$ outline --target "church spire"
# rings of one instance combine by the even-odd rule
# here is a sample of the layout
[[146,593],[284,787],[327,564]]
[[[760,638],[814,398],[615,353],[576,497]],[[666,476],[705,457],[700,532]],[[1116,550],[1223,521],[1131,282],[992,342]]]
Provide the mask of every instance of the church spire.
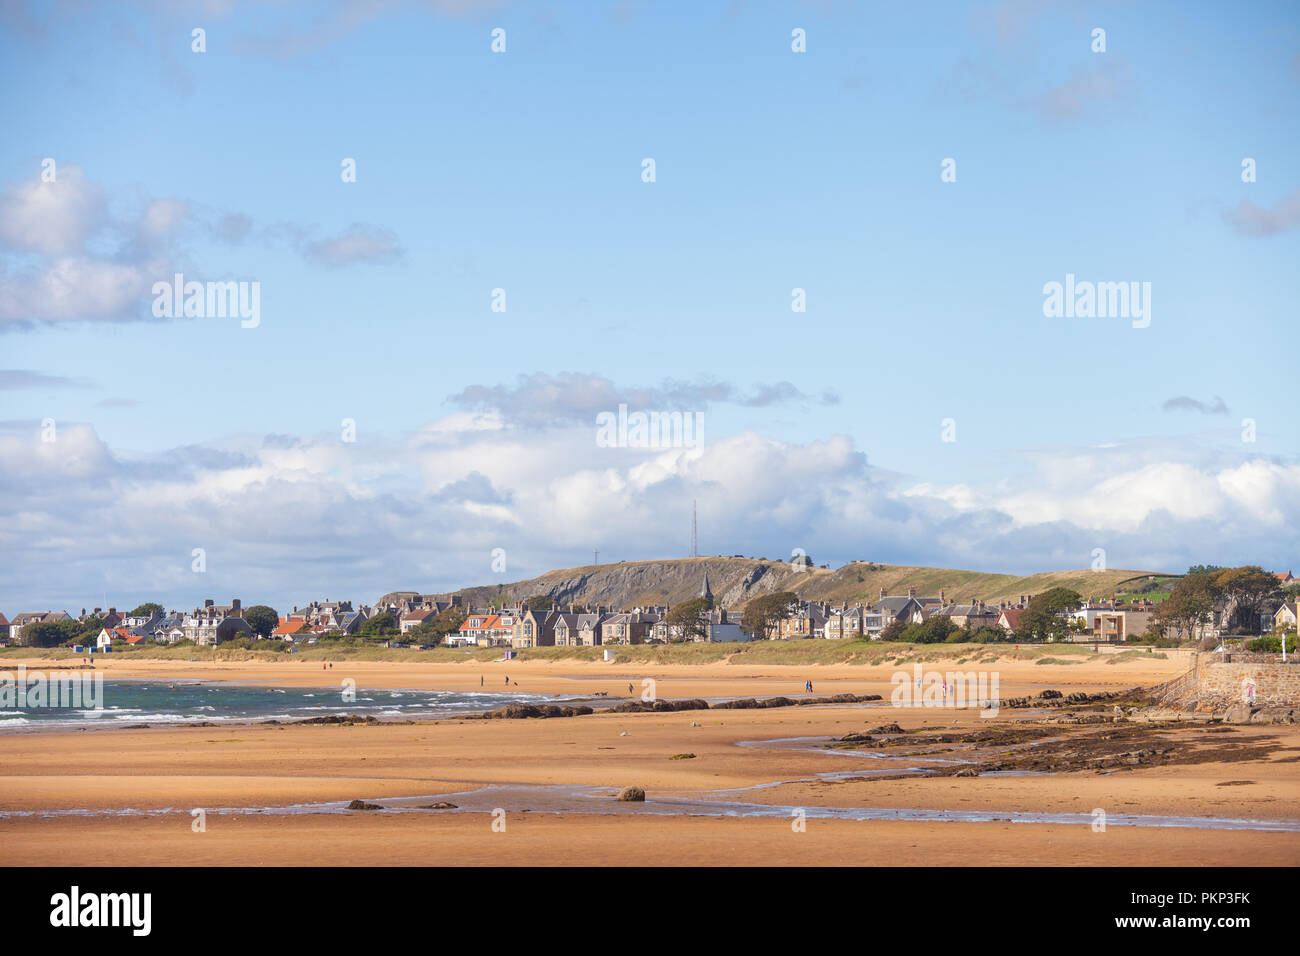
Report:
[[700,596],[709,602],[710,606],[712,606],[714,602],[714,597],[711,591],[706,570],[705,570],[703,578],[703,583]]

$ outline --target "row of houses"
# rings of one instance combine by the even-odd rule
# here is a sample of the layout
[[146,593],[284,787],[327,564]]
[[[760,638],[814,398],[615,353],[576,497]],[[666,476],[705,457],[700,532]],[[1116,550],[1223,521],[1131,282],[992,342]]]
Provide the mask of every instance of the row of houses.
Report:
[[31,624],[70,621],[85,622],[98,619],[102,627],[93,642],[101,649],[119,641],[134,644],[146,640],[167,643],[188,640],[201,645],[217,644],[251,630],[244,618],[240,599],[234,598],[229,605],[216,605],[212,599],[205,600],[204,605],[186,612],[155,612],[146,616],[119,613],[116,608],[83,610],[76,618],[64,612],[28,612],[17,615],[9,621],[0,613],[0,638],[9,644],[22,645],[26,643],[25,632]]
[[[650,606],[619,610],[603,607],[592,609],[468,608],[461,628],[443,639],[447,645],[525,648],[550,646],[567,647],[676,642],[684,639],[715,642],[734,642],[755,639],[741,628],[739,611],[713,607],[713,596],[706,573],[699,594],[711,606],[696,628],[668,623],[668,606]],[[877,639],[890,623],[921,624],[938,616],[972,632],[991,627],[1014,634],[1030,597],[1022,594],[1017,602],[987,603],[980,599],[952,600],[941,588],[935,596],[921,596],[911,587],[905,595],[888,595],[881,589],[877,602],[835,606],[827,602],[797,601],[764,637],[771,639]],[[117,613],[117,608],[82,610],[78,621],[100,620],[103,626],[95,642],[102,648],[120,641],[133,644],[146,640],[172,644],[183,640],[210,646],[251,632],[240,600],[235,598],[223,606],[210,599],[188,612],[156,612],[148,617]],[[379,614],[391,614],[403,638],[450,608],[462,606],[460,598],[402,593],[370,606],[353,607],[350,601],[316,601],[283,615],[271,635],[288,643],[315,642],[325,635],[356,635],[367,620]],[[1079,623],[1072,640],[1084,642],[1119,642],[1147,632],[1157,606],[1146,599],[1128,604],[1111,600],[1089,600],[1069,615]],[[22,613],[9,620],[0,612],[0,641],[22,645],[24,629],[35,623],[74,620],[68,613],[51,611]],[[1261,616],[1261,628],[1296,628],[1299,614],[1295,599]],[[1289,571],[1276,574],[1283,585],[1296,581]],[[1204,634],[1218,634],[1221,628],[1207,623]]]

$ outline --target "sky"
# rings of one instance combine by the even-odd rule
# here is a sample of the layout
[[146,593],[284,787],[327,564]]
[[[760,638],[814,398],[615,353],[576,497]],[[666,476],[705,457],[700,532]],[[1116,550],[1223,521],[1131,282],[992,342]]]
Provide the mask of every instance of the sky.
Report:
[[[1300,569],[1300,355],[1295,288],[1300,249],[1300,6],[1179,2],[798,3],[246,2],[0,3],[0,612],[241,600],[277,606],[510,581],[585,563],[689,556],[695,502],[700,553],[928,565],[1021,573],[1098,566],[1179,572],[1198,562]],[[256,283],[257,317],[161,314],[155,283]],[[1137,283],[1145,315],[1049,315],[1047,288],[1069,282]],[[601,440],[597,416],[679,411],[702,423],[697,440],[647,447]]]

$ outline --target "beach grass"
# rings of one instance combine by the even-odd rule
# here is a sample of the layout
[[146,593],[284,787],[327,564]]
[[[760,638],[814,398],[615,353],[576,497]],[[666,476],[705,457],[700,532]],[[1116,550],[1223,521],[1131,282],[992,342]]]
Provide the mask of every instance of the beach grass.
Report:
[[[614,664],[642,663],[684,665],[723,662],[740,665],[897,665],[959,659],[988,664],[1003,661],[1021,661],[1045,664],[1071,664],[1103,656],[1086,644],[1018,645],[992,644],[935,644],[834,640],[797,640],[742,643],[700,643],[657,645],[616,645],[608,647],[548,647],[516,649],[515,661],[550,661],[601,662],[605,651],[612,650]],[[429,650],[329,643],[301,647],[297,652],[235,648],[151,645],[113,650],[113,660],[178,660],[204,662],[266,661],[271,662],[373,661],[447,663],[485,663],[502,659],[504,648],[438,648]],[[0,661],[36,658],[75,661],[84,657],[66,648],[0,648]],[[1107,655],[1108,662],[1160,656],[1140,648]]]

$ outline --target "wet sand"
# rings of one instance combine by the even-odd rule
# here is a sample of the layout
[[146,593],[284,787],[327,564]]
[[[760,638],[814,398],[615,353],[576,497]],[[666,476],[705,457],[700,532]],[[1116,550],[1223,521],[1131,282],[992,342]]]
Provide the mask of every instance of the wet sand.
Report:
[[[1295,727],[1244,727],[1215,739],[1255,748],[1248,759],[1034,775],[873,779],[872,772],[918,764],[914,758],[881,750],[886,759],[820,749],[822,741],[894,721],[906,729],[984,729],[1037,720],[1042,714],[1005,710],[991,721],[972,711],[853,706],[591,715],[547,720],[454,720],[422,724],[156,726],[145,729],[0,734],[0,863],[233,864],[429,863],[772,864],[1294,864],[1300,862],[1300,831],[1218,830],[1211,819],[1242,819],[1300,826],[1300,734]],[[598,690],[624,697],[628,682],[654,676],[659,697],[764,696],[795,693],[811,678],[816,693],[886,693],[890,668],[729,668],[724,664],[636,669],[597,664],[513,662],[503,665],[335,664],[334,681],[352,676],[360,687],[478,689],[478,676],[509,673],[521,691],[574,696]],[[1181,670],[1180,661],[1128,661],[1115,665],[1000,664],[1004,697],[1040,689],[1115,690],[1164,680]],[[297,664],[204,664],[114,661],[108,676],[281,681],[320,687],[319,670]],[[1074,824],[823,819],[818,812],[888,808],[960,814],[1073,814]],[[337,810],[341,802],[453,796],[462,809],[412,812]],[[1116,822],[1126,817],[1202,817],[1204,827],[1131,826]],[[611,793],[630,784],[646,788],[647,804],[614,804]],[[717,806],[728,802],[772,809],[769,815],[720,816]],[[1161,731],[1176,742],[1204,740],[1204,727]],[[492,830],[489,802],[504,809],[505,834]],[[205,833],[191,832],[191,809],[207,811]],[[792,830],[792,808],[806,808],[805,833]],[[1099,808],[1112,820],[1101,833],[1091,825]],[[122,816],[122,810],[172,812]],[[661,812],[677,800],[683,814]]]

